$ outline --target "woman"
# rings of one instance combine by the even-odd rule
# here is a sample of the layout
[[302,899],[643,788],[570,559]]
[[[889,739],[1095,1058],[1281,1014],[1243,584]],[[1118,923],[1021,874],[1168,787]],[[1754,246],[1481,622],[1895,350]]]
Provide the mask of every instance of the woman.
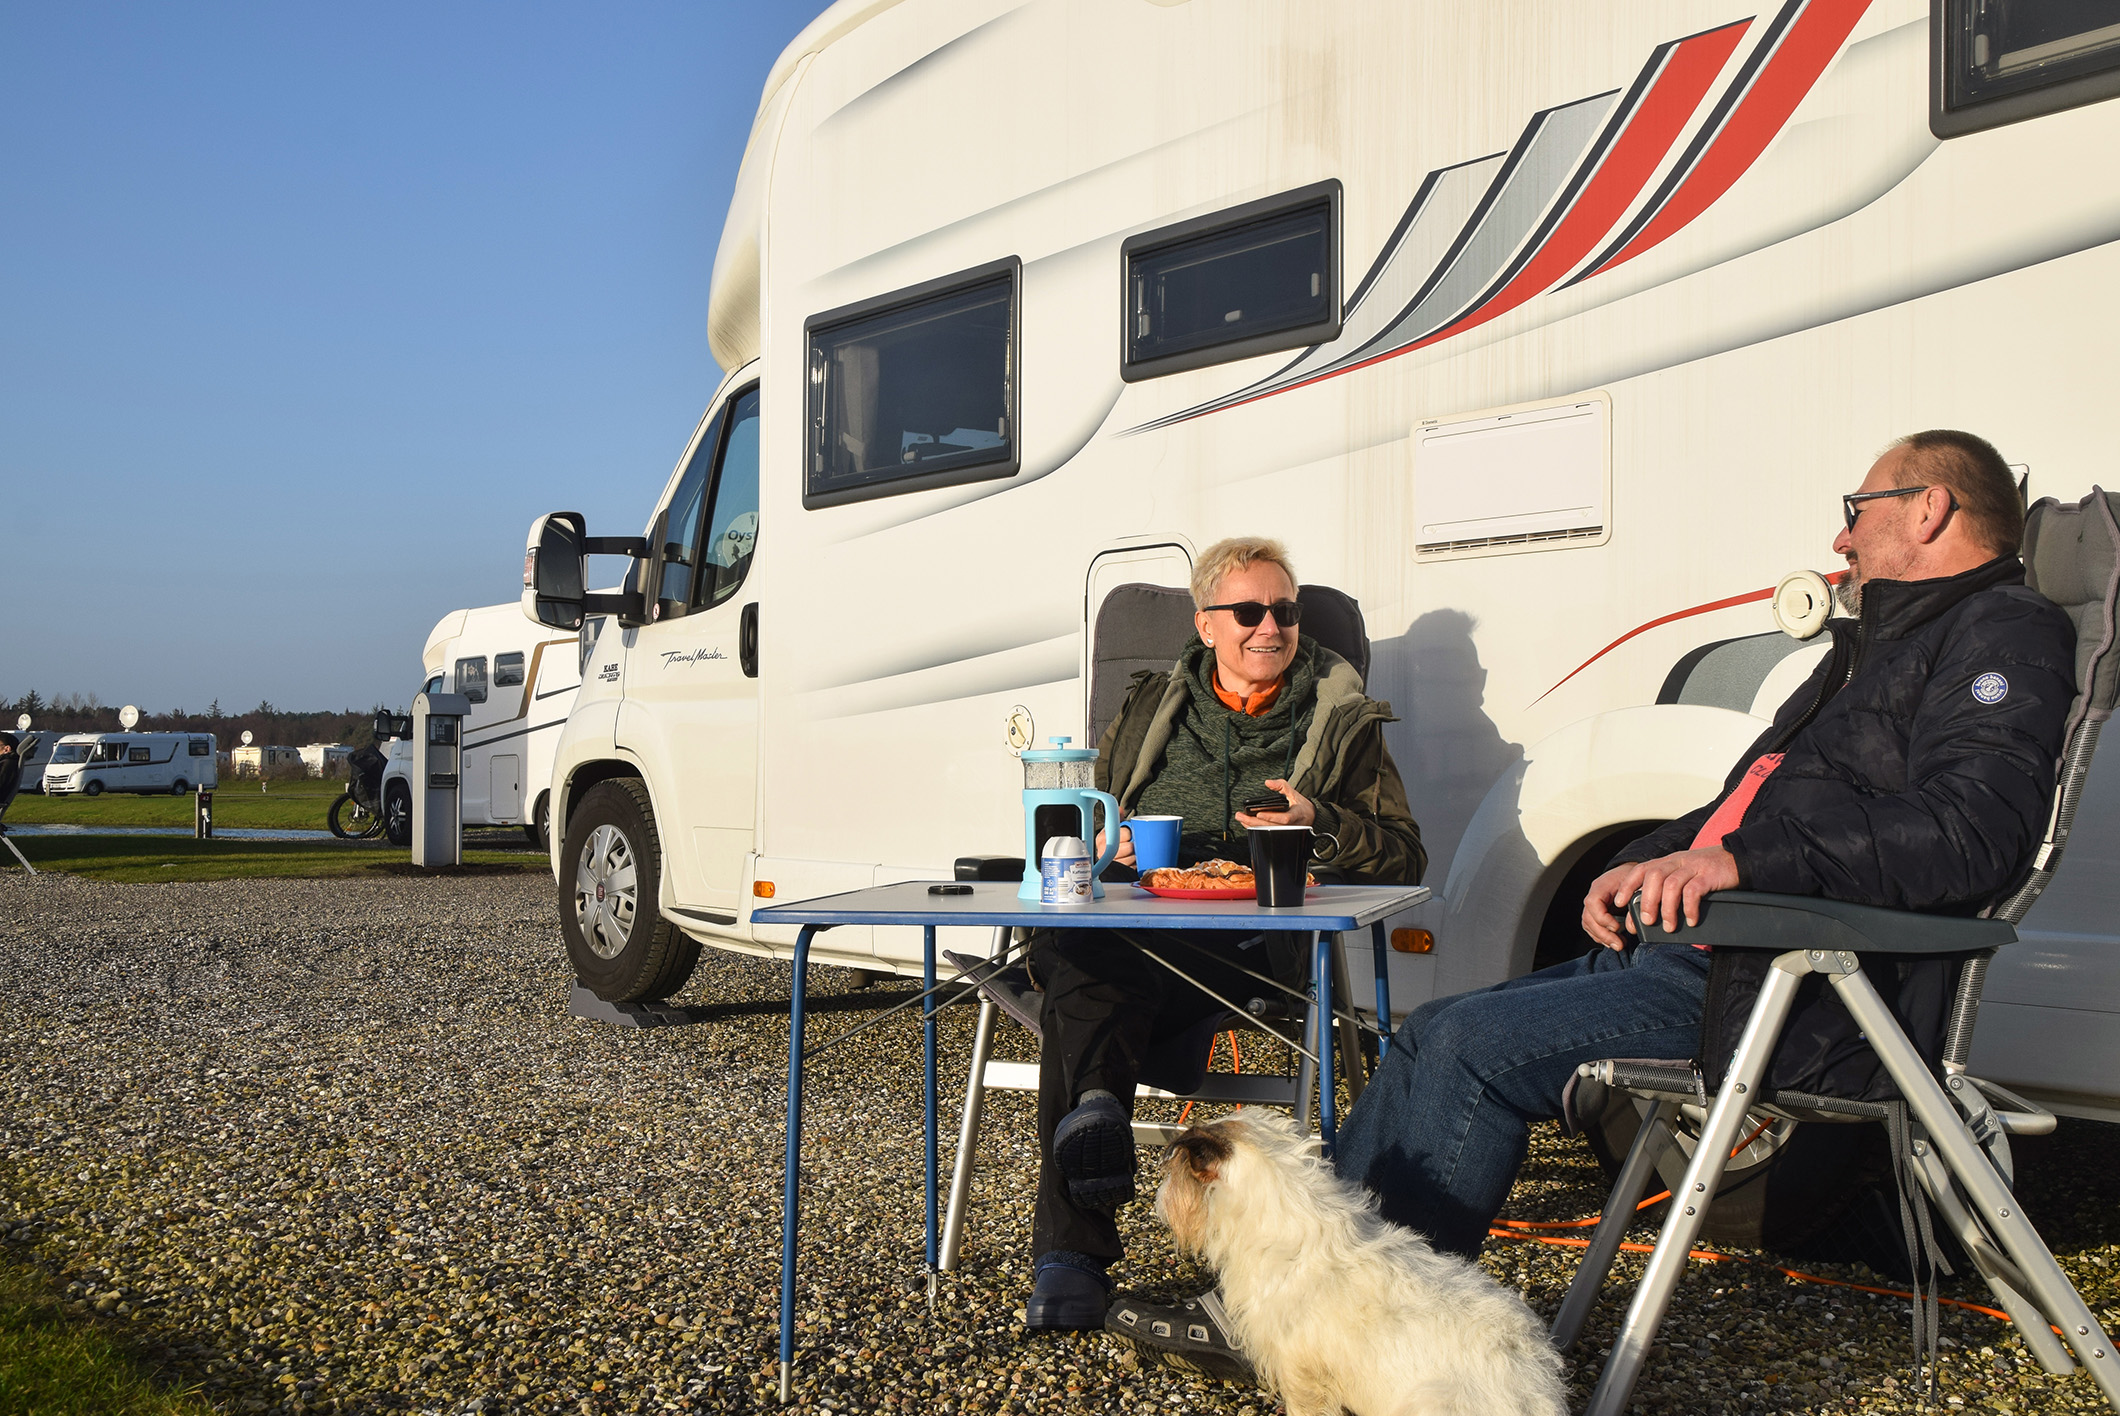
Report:
[[[1197,562],[1192,580],[1196,633],[1169,674],[1141,674],[1099,747],[1098,786],[1117,797],[1122,813],[1182,816],[1181,862],[1250,858],[1244,830],[1265,825],[1306,825],[1317,831],[1313,870],[1324,881],[1418,884],[1426,863],[1418,831],[1383,737],[1390,706],[1363,696],[1360,675],[1343,658],[1301,637],[1296,578],[1283,546],[1265,538],[1235,538],[1212,545]],[[1105,1270],[1122,1254],[1114,1215],[1133,1195],[1136,1164],[1130,1122],[1141,1064],[1157,1044],[1178,1037],[1224,1007],[1142,953],[1164,953],[1215,992],[1243,998],[1258,988],[1235,965],[1260,968],[1227,933],[1117,935],[1109,931],[1066,928],[1034,943],[1029,967],[1044,993],[1039,1124],[1042,1164],[1033,1225],[1037,1270],[1025,1318],[1032,1331],[1101,1327],[1110,1285]],[[1239,808],[1269,791],[1284,795],[1288,808],[1251,814]],[[1123,839],[1116,860],[1132,865],[1132,841]]]

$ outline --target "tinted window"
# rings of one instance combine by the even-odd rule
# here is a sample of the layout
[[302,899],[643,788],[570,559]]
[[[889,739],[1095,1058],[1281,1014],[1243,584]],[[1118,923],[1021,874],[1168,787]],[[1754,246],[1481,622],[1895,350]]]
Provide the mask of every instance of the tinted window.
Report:
[[1125,377],[1141,378],[1321,341],[1339,332],[1336,220],[1336,183],[1129,239],[1124,247],[1127,311]]
[[659,553],[659,599],[671,603],[660,608],[660,613],[681,613],[691,601],[695,585],[695,561],[701,517],[709,489],[713,465],[720,440],[721,421],[718,416],[701,434],[670,501],[663,523],[663,546],[652,549]]
[[128,749],[128,761],[132,763],[147,763],[151,761],[151,750],[144,746],[136,746]]
[[205,739],[191,739],[188,746],[188,752],[190,756],[201,757],[210,755],[212,750],[210,741]]
[[1940,102],[1932,106],[1932,128],[1945,137],[2120,95],[2120,0],[1936,0],[1935,23],[1940,27],[1943,52]]
[[483,703],[487,699],[488,684],[487,661],[482,657],[459,659],[455,666],[456,691],[472,703]]
[[95,745],[89,758],[90,762],[115,762],[124,760],[125,747],[123,743],[103,742]]
[[755,387],[738,397],[731,406],[729,428],[699,557],[699,605],[709,606],[725,602],[744,581],[755,551],[759,520],[759,393]]
[[431,694],[441,692],[444,681],[444,676],[437,674],[427,680],[421,691]]
[[54,749],[51,759],[52,764],[63,764],[80,763],[88,760],[90,749],[89,744],[62,744]]
[[495,655],[493,683],[495,687],[520,686],[525,680],[525,655],[519,652]]
[[1005,267],[957,279],[945,288],[923,287],[818,318],[809,330],[806,506],[813,507],[941,485],[1011,475],[1015,469],[1015,261]]

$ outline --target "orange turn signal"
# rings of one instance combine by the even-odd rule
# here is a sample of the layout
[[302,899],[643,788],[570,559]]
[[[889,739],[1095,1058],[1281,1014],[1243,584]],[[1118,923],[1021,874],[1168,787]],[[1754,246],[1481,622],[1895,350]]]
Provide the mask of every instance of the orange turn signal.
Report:
[[756,898],[773,899],[777,890],[773,881],[754,881],[752,892]]
[[1395,951],[1416,954],[1432,953],[1434,946],[1434,937],[1431,931],[1421,928],[1404,928],[1393,930],[1390,935],[1390,945]]

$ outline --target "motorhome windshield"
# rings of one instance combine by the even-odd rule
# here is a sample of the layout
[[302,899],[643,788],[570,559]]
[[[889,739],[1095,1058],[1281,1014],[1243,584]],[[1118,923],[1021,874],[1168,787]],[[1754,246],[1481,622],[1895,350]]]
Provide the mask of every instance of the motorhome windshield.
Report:
[[53,764],[81,763],[87,760],[91,745],[83,743],[62,744],[55,748],[51,760]]

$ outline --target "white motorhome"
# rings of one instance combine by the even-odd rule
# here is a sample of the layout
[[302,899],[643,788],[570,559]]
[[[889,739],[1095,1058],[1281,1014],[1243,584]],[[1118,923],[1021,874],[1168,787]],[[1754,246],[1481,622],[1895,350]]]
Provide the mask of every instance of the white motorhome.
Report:
[[[580,649],[578,634],[557,635],[526,625],[517,603],[452,611],[437,623],[424,644],[422,691],[459,693],[470,701],[470,714],[462,724],[461,809],[465,826],[520,826],[532,843],[542,843],[548,817],[552,754],[579,687]],[[386,834],[393,845],[409,845],[411,837],[411,743],[401,738],[391,743],[383,778],[382,801]]]
[[[1185,585],[1194,549],[1237,532],[1283,537],[1303,576],[1357,597],[1375,643],[1369,690],[1398,709],[1388,737],[1431,852],[1433,953],[1393,956],[1396,1005],[1500,980],[1583,944],[1575,923],[1584,879],[1617,843],[1702,803],[1823,648],[1775,633],[1766,600],[1791,569],[1833,569],[1839,501],[1893,436],[1932,426],[1974,429],[2028,468],[2033,493],[2073,498],[2116,476],[2109,419],[2120,266],[2120,40],[2105,10],[1914,0],[1602,3],[1219,0],[842,0],[792,42],[768,75],[715,262],[707,335],[727,375],[679,457],[640,541],[585,541],[578,517],[534,525],[524,610],[566,627],[585,611],[574,550],[637,553],[633,594],[585,598],[604,625],[553,766],[554,858],[570,946],[609,997],[657,997],[681,984],[699,944],[786,956],[791,932],[751,925],[753,904],[948,873],[958,856],[1021,852],[1020,775],[1008,732],[1085,736],[1098,607],[1123,582]],[[1975,1069],[2071,1114],[2120,1118],[2112,1055],[2120,1026],[2120,751],[2100,759],[2066,865],[1990,974]],[[854,968],[912,968],[914,932],[831,930],[815,956]],[[631,887],[638,916],[596,903]]]
[[46,765],[42,783],[45,794],[98,796],[105,792],[185,794],[198,789],[213,790],[218,786],[217,740],[212,734],[119,732],[66,735],[58,740]]

